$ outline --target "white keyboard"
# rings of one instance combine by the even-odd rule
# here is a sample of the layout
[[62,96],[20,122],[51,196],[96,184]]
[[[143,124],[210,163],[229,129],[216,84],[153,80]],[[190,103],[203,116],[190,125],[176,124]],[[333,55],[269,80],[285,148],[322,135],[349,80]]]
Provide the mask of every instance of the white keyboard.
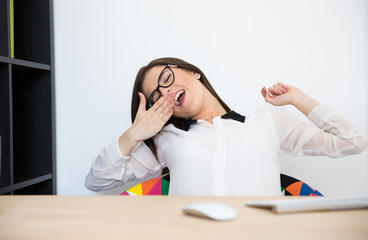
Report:
[[273,200],[257,201],[251,201],[246,203],[246,205],[251,207],[268,208],[272,209],[276,213],[298,212],[307,211],[337,210],[354,209],[368,208],[368,195],[363,197],[303,197],[294,199],[291,197],[288,199]]

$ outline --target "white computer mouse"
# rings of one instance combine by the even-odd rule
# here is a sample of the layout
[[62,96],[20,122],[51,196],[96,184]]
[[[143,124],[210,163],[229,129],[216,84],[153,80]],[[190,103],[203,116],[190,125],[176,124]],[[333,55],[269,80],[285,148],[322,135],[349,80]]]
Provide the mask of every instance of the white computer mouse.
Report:
[[232,207],[222,204],[210,202],[204,202],[202,203],[198,203],[186,206],[181,210],[186,214],[196,216],[209,218],[214,220],[223,221],[235,219],[237,215],[237,212]]

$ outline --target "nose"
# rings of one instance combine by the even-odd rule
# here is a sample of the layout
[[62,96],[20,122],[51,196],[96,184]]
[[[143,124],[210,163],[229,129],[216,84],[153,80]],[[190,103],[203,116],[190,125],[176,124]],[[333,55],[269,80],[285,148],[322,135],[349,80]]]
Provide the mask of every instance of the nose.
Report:
[[173,93],[172,92],[170,88],[165,88],[161,90],[162,94],[163,95],[167,95],[172,96]]

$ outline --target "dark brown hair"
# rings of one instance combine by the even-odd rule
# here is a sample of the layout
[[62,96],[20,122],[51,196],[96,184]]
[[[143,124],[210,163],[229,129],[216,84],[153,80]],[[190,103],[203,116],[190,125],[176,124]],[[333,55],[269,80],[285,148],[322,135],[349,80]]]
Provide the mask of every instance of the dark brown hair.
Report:
[[[152,68],[159,65],[165,66],[170,64],[171,65],[176,65],[183,69],[196,73],[200,74],[200,79],[199,79],[202,83],[209,91],[219,102],[228,113],[231,109],[225,104],[215,91],[205,75],[199,68],[183,60],[176,58],[160,58],[150,62],[147,66],[142,67],[138,72],[135,81],[132,94],[131,113],[131,117],[132,123],[134,122],[139,106],[140,101],[139,97],[138,92],[142,92],[142,86],[146,73]],[[175,127],[181,129],[185,129],[188,123],[187,119],[171,117],[165,125],[172,123]],[[157,148],[154,142],[153,137],[144,141],[146,145],[150,148],[157,160]]]

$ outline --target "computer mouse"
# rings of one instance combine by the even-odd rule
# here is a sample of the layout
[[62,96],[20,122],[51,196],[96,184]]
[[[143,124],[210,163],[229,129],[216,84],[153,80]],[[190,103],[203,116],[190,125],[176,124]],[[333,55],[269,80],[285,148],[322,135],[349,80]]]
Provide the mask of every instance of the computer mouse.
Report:
[[182,210],[185,214],[212,219],[214,220],[223,221],[235,219],[237,215],[237,212],[232,207],[222,204],[210,202],[205,202],[201,203],[198,203],[186,206]]

